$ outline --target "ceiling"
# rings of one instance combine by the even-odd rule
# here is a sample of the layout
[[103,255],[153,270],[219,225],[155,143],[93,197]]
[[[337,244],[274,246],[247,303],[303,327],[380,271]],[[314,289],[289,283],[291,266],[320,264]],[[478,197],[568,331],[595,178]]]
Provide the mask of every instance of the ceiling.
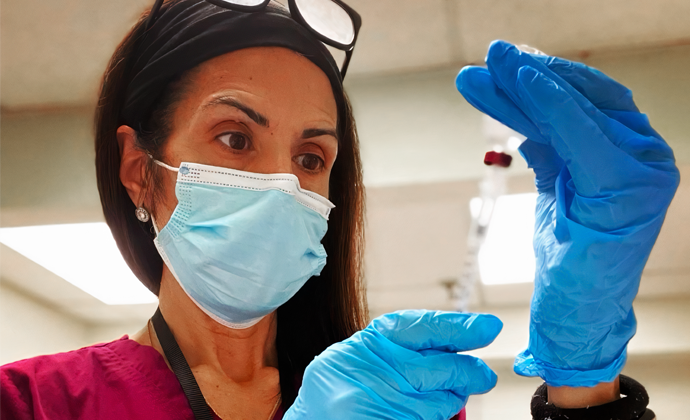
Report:
[[[686,0],[578,0],[363,0],[347,0],[362,15],[364,23],[352,62],[351,75],[355,78],[383,73],[412,71],[481,61],[489,41],[499,38],[532,45],[552,54],[574,54],[589,50],[626,49],[649,45],[687,43],[690,39],[690,3]],[[17,109],[91,105],[103,70],[112,51],[141,11],[152,4],[152,0],[5,0],[2,4],[1,28],[2,44],[2,105],[4,109]]]

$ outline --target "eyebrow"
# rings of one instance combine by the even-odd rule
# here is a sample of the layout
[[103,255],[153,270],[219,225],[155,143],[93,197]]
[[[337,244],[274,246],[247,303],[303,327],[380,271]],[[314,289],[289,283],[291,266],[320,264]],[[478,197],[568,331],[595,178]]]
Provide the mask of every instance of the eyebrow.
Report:
[[247,106],[243,104],[236,99],[231,97],[220,97],[214,99],[208,103],[203,106],[203,109],[214,106],[221,105],[229,106],[237,109],[245,113],[248,117],[261,126],[268,128],[269,124],[267,117]]
[[311,128],[309,129],[305,129],[302,134],[302,139],[307,139],[321,136],[326,135],[331,136],[338,140],[337,134],[335,130],[329,129],[321,129]]
[[[248,117],[261,126],[268,128],[269,124],[268,118],[232,97],[218,97],[204,105],[202,109],[205,109],[209,107],[220,105],[229,106],[237,109],[245,113]],[[331,129],[323,129],[311,128],[303,130],[302,137],[303,139],[307,139],[327,135],[331,136],[338,140],[338,136],[335,130]]]

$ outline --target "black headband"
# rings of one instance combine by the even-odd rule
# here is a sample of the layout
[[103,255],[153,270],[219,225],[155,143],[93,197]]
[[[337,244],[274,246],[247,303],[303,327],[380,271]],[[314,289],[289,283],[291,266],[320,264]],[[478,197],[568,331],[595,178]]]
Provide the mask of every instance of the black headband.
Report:
[[131,69],[131,80],[128,86],[121,115],[125,124],[137,129],[145,123],[165,88],[180,75],[205,61],[220,55],[245,48],[267,46],[288,48],[301,54],[318,66],[329,77],[338,109],[339,121],[344,111],[342,80],[339,69],[332,56],[324,45],[290,17],[288,12],[271,5],[261,12],[248,13],[232,11],[212,4],[204,0],[182,0],[167,7],[137,46],[135,54],[137,58]]

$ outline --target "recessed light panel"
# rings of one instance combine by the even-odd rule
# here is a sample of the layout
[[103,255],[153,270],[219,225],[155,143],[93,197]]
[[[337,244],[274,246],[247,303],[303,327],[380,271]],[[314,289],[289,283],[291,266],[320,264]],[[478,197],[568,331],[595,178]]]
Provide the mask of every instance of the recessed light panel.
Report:
[[109,229],[105,223],[84,223],[78,224],[48,225],[4,228],[0,229],[0,242],[11,248],[89,294],[109,305],[140,304],[156,302],[157,298],[136,278],[123,259]]

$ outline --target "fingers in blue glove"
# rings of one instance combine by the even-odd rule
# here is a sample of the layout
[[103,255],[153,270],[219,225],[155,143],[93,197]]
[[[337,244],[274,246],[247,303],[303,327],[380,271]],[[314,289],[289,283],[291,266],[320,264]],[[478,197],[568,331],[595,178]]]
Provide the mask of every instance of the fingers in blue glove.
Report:
[[408,310],[386,314],[373,320],[370,326],[394,343],[405,348],[416,351],[430,349],[445,351],[460,352],[484,347],[490,344],[501,331],[503,324],[496,316],[488,314],[480,314],[418,310]]
[[395,359],[393,368],[406,378],[408,382],[417,390],[421,392],[428,392],[442,390],[447,390],[458,396],[466,396],[486,393],[495,387],[497,380],[497,375],[480,359],[469,355],[440,352],[435,354],[422,355],[403,361]]
[[539,193],[544,193],[548,191],[553,191],[557,178],[565,164],[554,148],[549,145],[537,142],[527,139],[519,146],[518,150],[521,155],[526,161],[529,168],[533,169],[535,176],[535,184]]
[[[536,60],[541,62],[586,98],[597,108],[609,117],[623,124],[632,130],[642,135],[661,139],[661,137],[651,126],[646,115],[640,113],[633,99],[632,91],[625,86],[616,81],[597,69],[593,68],[581,63],[571,61],[557,57],[537,55],[531,55]],[[643,161],[653,161],[654,157],[643,159],[637,159]]]
[[[462,398],[475,394],[486,393],[495,386],[497,379],[496,374],[481,360],[472,356],[454,353],[483,347],[491,343],[499,333],[503,324],[498,318],[492,315],[418,310],[410,310],[387,314],[375,319],[362,333],[362,341],[374,353],[383,360],[412,387],[420,392],[446,391]],[[381,345],[387,341],[391,344]]]
[[519,148],[520,153],[534,171],[536,176],[536,187],[539,192],[545,192],[553,189],[555,181],[563,166],[564,162],[550,145],[550,141],[543,136],[539,129],[495,83],[488,70],[480,67],[469,66],[462,69],[456,78],[456,87],[469,103],[482,112],[501,122],[516,131],[528,137]]
[[457,414],[467,401],[469,395],[487,392],[496,385],[496,375],[479,359],[466,355],[458,355],[454,351],[480,347],[491,343],[503,326],[496,316],[416,310],[398,312],[377,318],[365,328],[343,341],[332,345],[310,363],[305,372],[298,397],[284,418],[292,420],[309,418],[360,419],[398,418],[403,419],[432,419],[445,420]]
[[541,62],[586,98],[597,108],[609,117],[616,120],[641,135],[659,138],[662,138],[651,126],[646,115],[640,113],[633,99],[633,95],[630,89],[598,70],[581,63],[571,61],[557,57],[537,55],[531,55],[535,60]]
[[[506,86],[506,80],[510,78],[509,71],[513,66],[509,63],[501,69],[503,76],[491,75],[485,70],[476,67],[463,69],[456,80],[458,88],[468,101],[480,110],[519,131],[533,141],[542,142],[554,147],[558,153],[552,153],[548,146],[539,148],[529,142],[520,150],[530,166],[536,166],[537,180],[541,191],[551,188],[562,167],[562,161],[558,155],[570,161],[570,165],[577,165],[577,161],[573,164],[570,149],[560,141],[555,145],[552,137],[559,135],[549,126],[545,112],[551,115],[552,109],[569,118],[569,115],[558,108],[557,93],[551,93],[548,88],[541,90],[540,95],[552,95],[543,99],[549,101],[544,112],[534,105],[530,97],[522,99],[518,93],[516,76],[516,87],[510,89],[505,87],[501,90],[496,83],[502,80]],[[516,61],[520,52],[516,50],[514,55],[510,48],[498,48],[504,46],[499,42],[495,42],[491,47],[487,61],[496,63],[499,59],[506,61]],[[574,176],[581,187],[577,190],[586,193],[595,194],[599,192],[597,182],[586,182],[575,174]],[[610,171],[611,165],[599,162],[595,165]],[[552,81],[550,88],[555,92],[560,88]],[[566,98],[573,102],[567,92],[563,91],[561,97]],[[601,134],[600,139],[605,144],[611,143]],[[591,175],[586,169],[578,172],[586,176]],[[594,154],[593,158],[600,158],[601,154]],[[530,115],[528,119],[523,110]],[[590,146],[587,151],[595,150]],[[522,105],[522,110],[516,105]]]
[[[647,121],[645,116],[637,112],[628,89],[597,71],[587,79],[582,73],[595,70],[583,65],[577,68],[577,77],[571,74],[569,78],[580,84],[581,92],[576,89],[544,63],[553,57],[536,56],[519,51],[515,46],[504,41],[496,41],[491,44],[487,57],[488,69],[496,83],[531,119],[537,118],[522,106],[522,101],[518,92],[518,72],[523,67],[531,67],[551,80],[568,94],[572,99],[589,117],[603,134],[620,149],[641,162],[674,162],[672,150],[656,132],[646,125]],[[610,109],[614,110],[608,114],[614,116],[622,116],[621,121],[612,118],[600,110],[583,94],[592,95],[596,103],[604,103]],[[614,107],[614,99],[605,100],[603,94],[607,92],[620,95],[620,103]],[[539,141],[538,137],[532,139]],[[564,63],[561,67],[567,67]],[[630,123],[630,127],[624,123]]]
[[456,88],[470,104],[479,110],[529,138],[548,144],[537,127],[507,95],[504,91],[497,86],[488,70],[482,67],[468,66],[460,71],[456,78]]
[[497,84],[516,104],[521,105],[521,100],[517,92],[518,82],[517,75],[520,68],[527,66],[531,67],[542,73],[552,80],[572,96],[578,104],[583,105],[586,103],[593,104],[589,99],[585,97],[562,78],[548,67],[546,63],[556,57],[543,56],[535,55],[520,51],[516,46],[504,41],[499,40],[491,43],[487,54],[486,61],[488,69]]
[[[598,197],[605,196],[625,185],[630,180],[623,180],[631,176],[630,172],[623,173],[617,168],[621,165],[628,167],[640,167],[636,174],[644,180],[646,172],[651,172],[653,168],[646,168],[614,144],[592,117],[589,109],[584,110],[570,94],[553,80],[529,66],[524,66],[518,70],[518,82],[517,91],[521,100],[542,132],[550,138],[552,146],[567,165],[578,193],[585,197]],[[620,132],[614,139],[620,143],[639,136],[635,133],[629,132],[622,136]]]
[[634,112],[640,112],[633,100],[633,95],[631,90],[600,71],[584,64],[552,56],[531,55],[534,60],[541,62],[591,102],[596,107],[603,110],[610,110]]

